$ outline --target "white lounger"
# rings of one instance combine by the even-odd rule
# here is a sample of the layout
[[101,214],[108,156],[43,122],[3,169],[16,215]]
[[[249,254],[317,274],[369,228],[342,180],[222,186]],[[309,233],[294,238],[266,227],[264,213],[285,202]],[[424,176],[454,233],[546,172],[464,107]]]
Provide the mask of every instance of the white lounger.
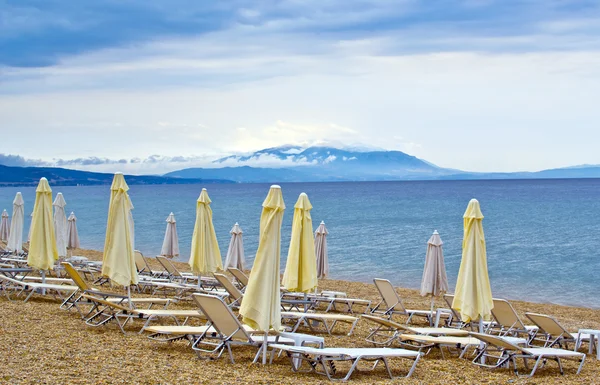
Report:
[[10,301],[10,296],[9,292],[12,290],[19,290],[17,297],[25,292],[29,292],[29,293],[23,302],[27,302],[34,293],[39,290],[46,291],[50,291],[58,293],[60,298],[63,299],[62,292],[72,293],[78,290],[78,286],[65,285],[49,284],[25,281],[26,282],[4,276],[0,276],[0,288]]
[[[298,372],[304,371],[311,372],[327,376],[332,381],[336,380],[347,381],[356,369],[361,360],[374,361],[374,364],[371,370],[375,369],[381,361],[384,365],[387,372],[391,379],[393,379],[411,376],[421,356],[421,353],[404,349],[378,348],[323,348],[321,349],[303,346],[291,346],[279,344],[270,344],[271,348],[285,351],[291,359],[293,371]],[[409,359],[414,361],[408,372],[405,376],[398,376],[394,377],[388,364],[389,358],[398,358]],[[351,366],[343,378],[334,378],[335,373],[332,369],[332,363],[345,361],[350,362]],[[300,362],[297,368],[294,363],[294,359],[299,359],[308,362],[309,370],[301,370],[302,366]],[[317,368],[321,367],[322,371]]]
[[296,321],[292,328],[292,332],[296,332],[300,325],[303,324],[307,325],[311,330],[316,331],[312,324],[313,322],[322,323],[326,332],[331,335],[332,331],[338,322],[346,323],[351,325],[351,328],[347,335],[352,335],[354,329],[359,319],[359,318],[353,316],[341,314],[321,313],[287,312],[282,310],[281,314],[282,320],[288,319]]

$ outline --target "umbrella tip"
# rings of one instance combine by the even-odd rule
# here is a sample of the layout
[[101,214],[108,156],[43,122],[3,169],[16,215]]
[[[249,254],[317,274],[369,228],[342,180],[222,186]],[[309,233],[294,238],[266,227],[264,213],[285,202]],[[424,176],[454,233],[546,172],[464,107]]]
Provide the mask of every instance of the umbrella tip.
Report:
[[320,224],[324,225],[326,223],[323,221],[322,220]]
[[439,235],[439,234],[437,230],[434,230],[433,234],[435,235]]
[[237,221],[235,224],[237,227],[239,225]]
[[116,173],[115,171],[115,175],[123,175],[123,172],[117,171]]
[[271,187],[269,188],[276,189],[280,189],[282,188],[278,185],[271,185]]
[[207,191],[207,189],[206,188],[202,188],[202,191]]

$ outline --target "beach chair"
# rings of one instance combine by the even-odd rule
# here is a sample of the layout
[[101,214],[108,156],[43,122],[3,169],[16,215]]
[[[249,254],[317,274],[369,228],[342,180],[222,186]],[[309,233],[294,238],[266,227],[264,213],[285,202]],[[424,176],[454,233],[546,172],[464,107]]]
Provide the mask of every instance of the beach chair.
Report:
[[258,332],[250,331],[244,327],[232,311],[223,300],[216,296],[204,294],[194,294],[193,297],[197,303],[201,310],[217,333],[204,333],[197,337],[192,345],[192,349],[196,352],[199,358],[205,358],[207,354],[212,356],[216,359],[220,358],[223,352],[227,350],[231,362],[235,363],[232,351],[232,346],[239,345],[252,346],[258,349],[253,362],[257,361],[263,348],[267,349],[270,344],[277,343],[287,345],[295,345],[294,339],[283,337],[277,331],[275,335],[267,335],[267,346],[263,347],[265,340],[264,332]]
[[[303,312],[298,312],[282,311],[281,314],[282,320],[288,320],[293,321],[292,332],[296,332],[301,325],[304,325],[315,332],[325,332],[330,335],[332,334],[333,330],[338,323],[350,324],[350,329],[347,335],[351,336],[359,320],[359,318],[353,316],[342,314],[321,313]],[[322,328],[318,328],[317,325],[322,325]]]
[[153,270],[148,263],[146,259],[143,255],[139,250],[135,250],[134,254],[136,267],[139,275],[146,275],[150,277],[156,278],[167,277],[168,274],[166,270],[159,271],[161,270]]
[[218,273],[214,273],[213,275],[220,285],[225,289],[228,294],[229,301],[228,306],[232,308],[239,308],[240,305],[243,298],[243,293],[223,274]]
[[391,319],[396,314],[408,316],[406,323],[409,324],[414,316],[426,318],[430,325],[437,312],[429,310],[418,310],[406,309],[403,305],[400,297],[389,280],[376,278],[375,277],[374,282],[382,298],[382,299],[371,312],[373,314],[379,314],[387,317]]
[[513,335],[511,336],[527,335],[529,343],[534,338],[538,330],[538,327],[534,325],[525,325],[521,320],[516,312],[510,303],[503,299],[493,299],[494,306],[491,312],[496,323],[488,328],[488,333],[497,334],[501,336],[506,336]]
[[242,290],[243,291],[248,284],[249,280],[248,276],[242,271],[236,268],[231,267],[227,269],[234,277],[241,291]]
[[[152,325],[145,328],[145,332],[149,332],[151,334],[147,338],[161,342],[172,342],[178,340],[185,339],[189,341],[193,344],[194,341],[201,336],[218,333],[216,329],[211,325],[193,326],[169,325]],[[244,329],[249,332],[255,332],[255,330],[248,325],[242,324]]]
[[[517,364],[517,358],[523,358],[526,369],[528,369],[528,364],[527,360],[534,360],[535,364],[531,371],[525,376],[532,377],[540,366],[544,366],[547,360],[553,360],[557,362],[561,374],[564,374],[561,359],[572,359],[580,362],[577,372],[578,375],[583,367],[586,355],[582,353],[569,350],[545,347],[541,348],[537,347],[523,347],[512,343],[498,336],[493,335],[470,332],[469,335],[476,338],[485,343],[483,350],[478,348],[478,353],[472,361],[477,365],[489,368],[510,367],[512,364],[515,375],[519,375]],[[482,357],[493,359],[490,365],[481,360]]]
[[170,259],[162,256],[157,256],[156,258],[159,263],[161,263],[168,273],[171,280],[176,282],[187,283],[191,281],[199,283],[201,288],[205,290],[217,290],[218,286],[218,282],[214,279],[205,277],[201,277],[190,272],[180,272]]
[[[323,303],[326,307],[325,312],[334,311],[342,311],[355,315],[354,306],[364,306],[364,311],[359,314],[370,313],[372,300],[342,297],[335,295],[340,292],[326,292],[326,291],[319,294],[306,293],[298,293],[290,292],[282,294],[284,297],[301,298],[306,297],[318,305]],[[342,306],[344,309],[338,309],[338,306]]]
[[[386,372],[392,380],[405,377],[410,377],[414,371],[422,353],[403,349],[379,348],[317,348],[302,346],[289,346],[277,344],[272,344],[272,348],[281,350],[286,352],[292,363],[292,370],[295,372],[310,372],[326,376],[330,381],[348,381],[361,362],[366,361],[370,361],[374,363],[370,370],[374,370],[381,362],[384,365]],[[406,375],[402,376],[394,376],[389,365],[389,360],[394,358],[403,359],[408,359],[413,361]],[[294,361],[299,359],[308,363],[308,370],[303,370],[301,365],[296,365]],[[350,366],[347,372],[341,372],[339,363],[347,362]]]
[[[573,333],[566,330],[556,319],[551,316],[533,313],[525,313],[525,316],[535,324],[539,329],[535,339],[543,343],[543,347],[553,347],[557,345],[562,348],[568,349],[568,343],[580,344],[582,342],[590,342],[591,335],[587,334]],[[575,350],[578,350],[580,346],[575,346]],[[541,334],[543,334],[542,338],[536,337]]]
[[149,308],[156,304],[163,305],[165,309],[170,304],[176,300],[165,298],[129,298],[128,296],[115,294],[116,293],[103,292],[88,285],[79,272],[69,262],[61,262],[62,265],[66,273],[79,289],[66,298],[60,306],[61,309],[65,310],[69,310],[74,307],[83,318],[84,314],[78,306],[82,298],[83,294],[87,293],[118,304],[126,304],[132,307],[143,304],[149,306]]
[[[197,310],[181,310],[159,309],[143,309],[129,308],[117,303],[111,302],[94,295],[88,294],[84,294],[81,296],[92,304],[92,308],[85,318],[85,323],[90,326],[96,327],[104,325],[111,321],[115,321],[123,333],[126,334],[124,327],[128,321],[138,319],[144,321],[146,321],[138,333],[142,333],[147,326],[154,320],[161,318],[168,318],[173,320],[178,325],[185,325],[190,318],[206,320],[204,315]],[[178,321],[183,317],[183,322]]]
[[62,300],[64,300],[63,292],[64,293],[70,294],[78,290],[77,286],[57,284],[51,284],[38,282],[24,281],[0,275],[0,289],[8,299],[12,301],[10,294],[12,292],[17,292],[16,297],[20,297],[23,293],[28,293],[24,300],[26,302],[37,292],[47,293],[48,292],[55,293],[55,297],[57,296]]
[[373,323],[376,324],[376,328],[371,328],[368,336],[366,337],[366,341],[375,345],[389,346],[402,334],[428,335],[435,336],[467,336],[469,331],[454,328],[436,327],[414,327],[401,324],[389,319],[370,315],[362,315],[361,318]]

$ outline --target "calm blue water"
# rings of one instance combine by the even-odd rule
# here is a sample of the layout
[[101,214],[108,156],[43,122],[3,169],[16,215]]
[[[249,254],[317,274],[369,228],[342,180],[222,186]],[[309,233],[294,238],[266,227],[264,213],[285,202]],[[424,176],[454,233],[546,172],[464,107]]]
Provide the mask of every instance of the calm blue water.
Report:
[[[282,188],[287,207],[282,232],[282,269],[287,255],[294,204],[300,192],[307,192],[314,207],[312,214],[314,228],[324,219],[330,234],[328,239],[331,277],[369,282],[375,277],[389,278],[396,286],[419,288],[427,240],[435,228],[442,236],[450,286],[454,286],[461,258],[462,216],[470,198],[478,198],[485,216],[484,227],[488,249],[488,263],[494,296],[500,297],[596,307],[600,307],[599,284],[600,180],[582,180],[385,182],[283,184]],[[197,185],[131,186],[130,195],[135,207],[136,248],[151,256],[159,253],[169,212],[176,214],[182,261],[188,259],[195,216],[195,202],[203,186]],[[230,229],[236,221],[242,226],[247,259],[251,264],[257,246],[261,205],[270,185],[254,184],[206,185],[213,202],[214,223],[224,259],[227,250]],[[67,213],[75,210],[82,246],[86,248],[103,249],[109,193],[109,186],[91,187],[53,187],[53,193],[63,192],[67,203]],[[0,188],[0,209],[5,208],[12,214],[12,201],[16,192],[20,190],[24,194],[27,231],[35,193],[34,188]]]

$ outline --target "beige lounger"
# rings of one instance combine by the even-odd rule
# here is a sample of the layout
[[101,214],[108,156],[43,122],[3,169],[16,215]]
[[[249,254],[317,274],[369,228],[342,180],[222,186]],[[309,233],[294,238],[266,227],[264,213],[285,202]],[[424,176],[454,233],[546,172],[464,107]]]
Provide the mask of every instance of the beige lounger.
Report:
[[24,300],[25,303],[30,299],[33,294],[39,291],[45,292],[46,291],[57,293],[62,300],[64,298],[62,293],[72,293],[78,290],[77,286],[66,285],[48,284],[33,282],[22,281],[4,276],[0,275],[0,288],[4,293],[7,299],[11,300],[10,296],[10,292],[14,291],[18,291],[17,297],[24,293],[29,293]]
[[247,275],[242,271],[236,268],[231,267],[227,269],[234,277],[240,287],[240,290],[244,290],[244,288],[248,285],[249,279]]
[[491,311],[496,323],[488,330],[495,331],[502,336],[511,336],[527,335],[529,342],[534,338],[538,330],[538,327],[534,325],[525,325],[521,320],[516,312],[510,303],[503,299],[493,299],[494,308]]
[[375,277],[374,282],[382,298],[381,302],[370,312],[373,314],[378,314],[384,316],[386,316],[391,319],[393,315],[399,314],[400,315],[404,315],[408,317],[406,323],[409,324],[414,316],[423,317],[431,324],[436,315],[436,311],[426,310],[422,310],[406,309],[404,306],[400,297],[389,280],[376,278]]
[[581,342],[590,342],[591,336],[588,334],[573,333],[566,330],[556,319],[551,316],[533,313],[525,313],[525,316],[533,322],[539,329],[538,334],[543,334],[544,338],[540,340],[544,343],[544,347],[552,347],[556,345],[562,348],[563,346],[568,349],[568,343],[572,342],[578,346],[575,346],[575,350],[579,349]]
[[295,321],[294,325],[292,328],[292,332],[296,332],[301,325],[303,324],[314,331],[320,331],[312,324],[315,323],[322,324],[325,332],[331,335],[333,330],[338,323],[339,322],[352,325],[347,335],[351,336],[359,319],[359,318],[349,315],[325,313],[297,312],[292,312],[282,311],[281,314],[282,320],[286,320],[286,319]]
[[[378,348],[315,348],[303,346],[291,346],[272,344],[272,348],[285,351],[291,359],[293,370],[299,372],[303,371],[301,365],[298,369],[293,361],[299,359],[308,362],[308,372],[324,375],[330,380],[335,380],[348,381],[361,361],[374,361],[374,365],[369,370],[373,370],[377,367],[379,363],[383,363],[387,373],[391,379],[395,379],[405,377],[410,377],[414,371],[421,356],[421,353],[404,349]],[[414,360],[407,374],[403,376],[394,376],[388,363],[388,359],[398,358]],[[351,364],[350,369],[346,372],[341,374],[342,377],[336,376],[340,362],[347,362]]]

